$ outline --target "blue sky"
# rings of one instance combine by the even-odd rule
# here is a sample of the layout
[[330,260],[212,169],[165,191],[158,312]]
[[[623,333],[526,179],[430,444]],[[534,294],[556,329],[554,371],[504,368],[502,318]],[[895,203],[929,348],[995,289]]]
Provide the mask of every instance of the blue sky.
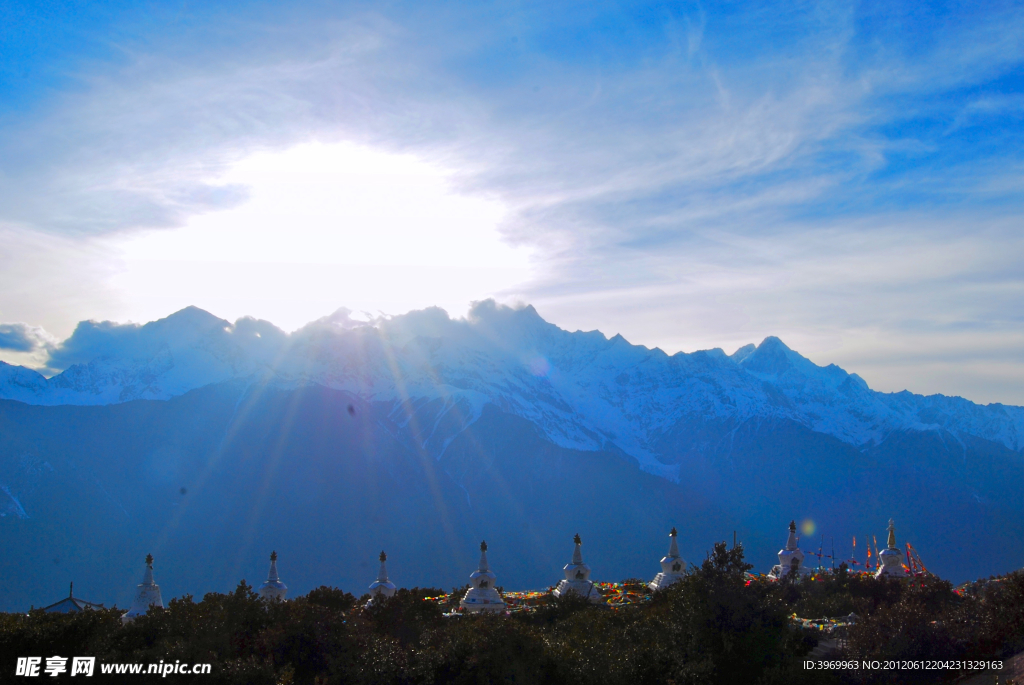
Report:
[[6,3],[0,9],[0,345],[0,359],[39,366],[80,319],[149,321],[193,303],[228,319],[251,313],[291,329],[341,307],[394,314],[436,303],[458,316],[477,298],[533,303],[545,318],[567,329],[595,329],[669,351],[735,347],[775,334],[819,364],[836,363],[863,376],[875,389],[957,394],[979,401],[1024,404],[1024,222],[1024,7],[1010,3],[461,3]]

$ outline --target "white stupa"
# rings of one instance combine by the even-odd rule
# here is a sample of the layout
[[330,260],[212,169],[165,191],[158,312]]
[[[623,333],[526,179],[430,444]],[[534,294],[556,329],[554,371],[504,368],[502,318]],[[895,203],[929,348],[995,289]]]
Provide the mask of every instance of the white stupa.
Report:
[[902,564],[902,553],[897,549],[894,528],[894,522],[890,518],[888,526],[888,534],[887,549],[881,551],[878,555],[878,560],[880,565],[874,577],[879,578],[883,576],[904,578],[907,577],[907,573]]
[[287,586],[279,578],[276,562],[277,558],[276,550],[270,554],[270,567],[267,580],[262,584],[258,591],[259,595],[264,599],[269,601],[274,600],[284,601],[288,590]]
[[376,581],[369,586],[369,590],[371,597],[365,606],[370,606],[376,597],[381,596],[386,597],[390,597],[395,594],[397,589],[395,584],[389,580],[386,567],[386,553],[382,550],[379,556],[380,563],[380,567]]
[[505,604],[502,598],[495,588],[496,575],[490,571],[486,554],[487,548],[486,540],[480,545],[481,555],[478,570],[470,576],[471,586],[461,601],[459,606],[466,612],[498,612],[505,610]]
[[791,521],[789,527],[789,534],[786,547],[778,553],[779,564],[773,567],[768,577],[774,579],[781,579],[794,571],[798,576],[808,575],[812,571],[803,565],[804,555],[798,546],[795,521]]
[[595,604],[600,604],[605,602],[603,597],[590,579],[591,568],[583,562],[581,551],[581,538],[577,533],[574,537],[575,546],[571,564],[564,566],[565,579],[559,582],[553,591],[554,596],[559,597],[575,594],[586,599]]
[[145,561],[146,565],[143,582],[137,586],[137,591],[130,610],[122,616],[122,622],[127,623],[139,616],[145,614],[153,606],[164,608],[159,587],[154,581],[153,568],[153,558],[151,554],[147,554]]
[[680,557],[677,542],[677,530],[673,527],[670,532],[670,547],[668,553],[660,562],[662,570],[648,586],[653,591],[665,588],[682,579],[685,574],[686,562]]

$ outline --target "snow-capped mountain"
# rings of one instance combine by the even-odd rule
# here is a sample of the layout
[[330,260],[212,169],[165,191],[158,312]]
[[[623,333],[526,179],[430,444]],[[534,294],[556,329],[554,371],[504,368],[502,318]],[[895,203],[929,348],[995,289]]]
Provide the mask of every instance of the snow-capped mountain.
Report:
[[434,308],[367,323],[340,312],[288,335],[263,320],[242,319],[232,324],[193,307],[144,326],[85,322],[51,354],[50,367],[66,369],[49,379],[22,367],[0,366],[0,532],[10,552],[0,562],[5,588],[0,610],[20,610],[59,598],[51,593],[71,580],[95,601],[129,602],[140,558],[152,551],[159,561],[165,596],[230,590],[241,578],[264,572],[268,550],[279,551],[286,582],[297,594],[327,582],[359,594],[372,579],[374,558],[386,548],[398,583],[448,588],[465,582],[481,538],[493,544],[493,561],[506,587],[542,588],[557,579],[578,531],[598,578],[616,580],[656,573],[669,528],[677,527],[683,557],[698,561],[714,542],[737,533],[752,564],[769,569],[793,519],[821,532],[802,543],[808,558],[833,544],[841,560],[854,553],[850,537],[883,536],[887,520],[896,519],[899,541],[911,540],[934,572],[956,581],[1011,570],[1024,564],[1022,408],[975,404],[959,398],[872,392],[860,378],[835,366],[818,367],[772,337],[728,355],[719,349],[672,356],[596,332],[568,332],[546,322],[530,307],[514,309],[483,301],[462,321]]
[[38,405],[105,405],[139,399],[166,400],[200,387],[233,379],[261,380],[283,387],[314,385],[351,392],[367,401],[402,406],[430,406],[428,421],[436,428],[422,438],[437,457],[458,431],[475,422],[486,403],[533,422],[555,444],[584,451],[615,447],[636,459],[644,470],[677,479],[678,461],[659,446],[665,433],[683,420],[737,424],[752,420],[788,419],[854,446],[876,445],[895,431],[945,430],[954,436],[971,436],[1000,443],[1014,452],[1024,447],[1024,408],[999,405],[981,406],[960,398],[873,392],[861,378],[834,365],[820,368],[773,336],[728,355],[719,349],[670,355],[593,332],[568,332],[544,321],[531,306],[515,310],[486,301],[476,305],[465,320],[451,320],[442,310],[430,309],[368,323],[352,320],[344,310],[288,335],[267,322],[244,318],[233,324],[193,307],[143,326],[84,322],[54,355],[54,360],[75,362],[50,379],[26,368],[0,365],[0,397]]

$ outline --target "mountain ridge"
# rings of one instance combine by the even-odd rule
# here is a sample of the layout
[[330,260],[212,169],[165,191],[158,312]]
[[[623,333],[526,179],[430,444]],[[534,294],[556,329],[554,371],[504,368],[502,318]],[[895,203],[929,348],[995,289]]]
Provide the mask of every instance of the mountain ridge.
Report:
[[207,385],[233,380],[270,383],[282,389],[318,385],[393,404],[438,402],[435,415],[422,418],[436,427],[454,410],[441,435],[428,438],[438,459],[453,436],[477,420],[486,403],[535,423],[551,441],[563,447],[593,451],[613,445],[636,460],[644,470],[674,480],[680,478],[674,456],[655,447],[662,435],[683,418],[731,422],[787,419],[861,448],[881,443],[892,432],[944,430],[958,438],[970,436],[998,442],[1018,453],[1024,448],[1024,408],[999,404],[979,405],[962,398],[872,391],[862,378],[833,364],[818,366],[773,336],[728,355],[719,349],[671,354],[633,344],[618,334],[609,338],[599,331],[566,331],[544,320],[532,306],[513,308],[487,301],[476,303],[465,319],[451,319],[442,309],[430,308],[391,318],[363,322],[342,309],[288,335],[268,322],[244,316],[233,324],[193,306],[146,325],[83,322],[54,353],[54,360],[69,366],[49,380],[32,370],[0,363],[0,398],[42,405],[104,405],[140,399],[166,400]]

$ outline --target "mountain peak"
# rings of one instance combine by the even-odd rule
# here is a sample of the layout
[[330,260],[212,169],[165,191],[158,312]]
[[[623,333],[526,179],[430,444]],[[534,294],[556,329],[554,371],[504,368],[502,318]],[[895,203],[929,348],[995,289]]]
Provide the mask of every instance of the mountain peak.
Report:
[[778,338],[774,336],[768,336],[758,346],[743,357],[739,362],[746,370],[759,374],[777,377],[794,368],[797,359],[804,359],[795,353]]
[[498,347],[510,351],[523,347],[532,347],[541,339],[559,329],[542,318],[533,306],[511,306],[500,304],[491,299],[474,302],[465,320],[474,336],[479,336],[478,340],[486,340],[498,343]]
[[767,336],[757,347],[758,350],[767,349],[780,349],[786,351],[792,351],[781,339],[775,336]]
[[179,331],[188,330],[200,330],[205,331],[215,327],[231,327],[231,323],[216,316],[196,306],[188,306],[164,318],[146,324],[138,328],[145,330],[154,330],[158,329]]
[[473,302],[466,319],[472,322],[498,323],[515,322],[520,325],[527,323],[546,323],[533,306],[529,305],[515,307],[497,303],[494,299],[490,298],[484,300]]
[[158,321],[185,321],[205,323],[212,323],[222,320],[207,311],[194,305],[189,305],[177,311]]
[[740,363],[756,350],[757,348],[753,343],[749,343],[737,349],[732,355],[728,355],[735,363]]

